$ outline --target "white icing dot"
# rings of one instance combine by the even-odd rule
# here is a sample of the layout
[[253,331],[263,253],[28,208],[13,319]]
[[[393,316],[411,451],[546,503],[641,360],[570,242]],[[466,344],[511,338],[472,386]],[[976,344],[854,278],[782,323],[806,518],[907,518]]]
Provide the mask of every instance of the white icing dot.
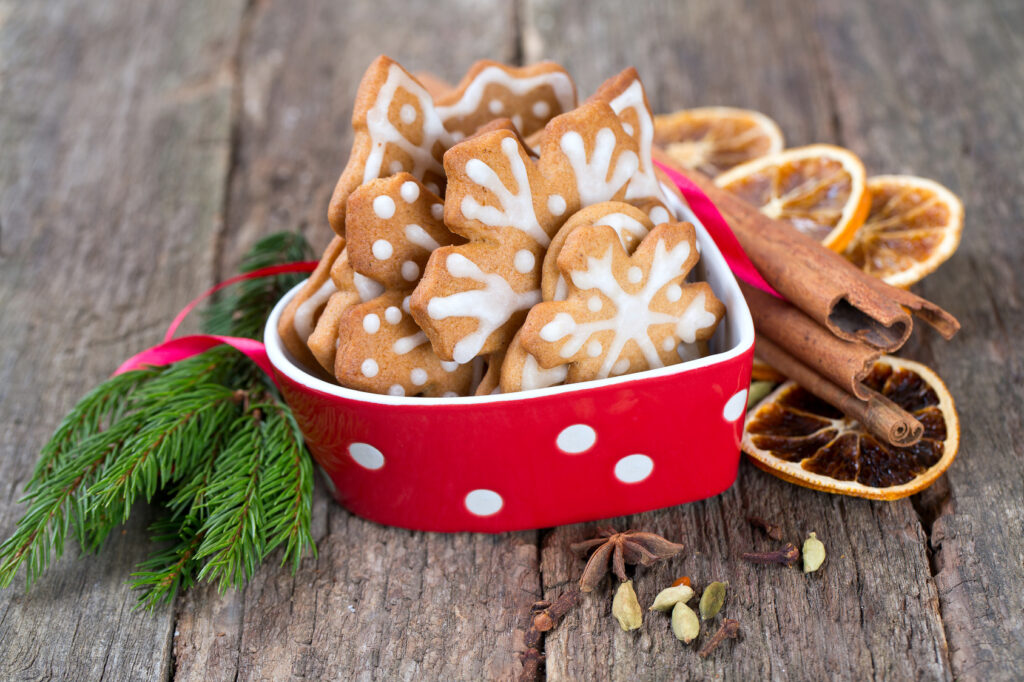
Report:
[[636,266],[631,266],[627,273],[627,277],[630,282],[635,284],[641,282],[643,275],[642,270]]
[[379,368],[377,363],[373,358],[369,358],[364,360],[361,366],[361,371],[364,376],[368,378],[372,378],[378,374]]
[[634,454],[622,458],[616,464],[614,468],[614,475],[621,481],[625,483],[634,483],[639,482],[647,478],[651,473],[653,469],[653,460],[648,456],[641,454]]
[[576,454],[581,453],[589,449],[595,444],[597,436],[595,430],[591,427],[585,424],[574,424],[562,430],[557,437],[556,442],[557,447],[563,452],[571,454]]
[[632,136],[634,132],[633,126],[629,123],[623,122],[622,127],[624,131],[627,135]]
[[670,216],[667,210],[661,206],[655,206],[649,213],[652,222],[657,225],[670,221]]
[[411,181],[405,181],[400,188],[400,194],[403,200],[407,203],[413,203],[419,196],[420,189],[418,183]]
[[378,315],[373,313],[370,313],[365,316],[363,320],[363,326],[365,331],[370,334],[376,333],[380,327],[380,319]]
[[549,211],[554,216],[561,216],[565,211],[567,207],[565,199],[561,195],[553,194],[548,197],[547,206]]
[[376,470],[383,467],[385,462],[382,452],[375,447],[366,443],[358,442],[353,442],[348,447],[349,454],[356,463],[365,468],[371,470]]
[[405,392],[404,387],[399,384],[395,384],[390,386],[388,390],[388,394],[394,396],[404,396]]
[[391,324],[397,324],[401,321],[402,313],[398,307],[394,306],[389,306],[385,311],[384,315],[387,322]]
[[451,132],[452,139],[457,142],[462,140],[466,137],[464,133],[456,130]]
[[442,220],[443,216],[444,209],[443,204],[436,203],[431,206],[431,214],[434,219],[439,221]]
[[532,110],[533,115],[538,118],[544,118],[548,116],[550,112],[550,107],[547,101],[539,100],[532,105]]
[[503,505],[503,500],[501,496],[494,491],[486,489],[478,489],[472,491],[466,495],[464,503],[468,511],[473,514],[479,516],[489,516],[499,512]]
[[664,339],[662,343],[662,347],[665,352],[669,352],[673,350],[676,346],[673,336],[669,336]]
[[414,261],[406,261],[402,264],[401,273],[404,279],[410,282],[416,280],[420,271],[419,267]]
[[587,352],[590,357],[598,357],[601,353],[603,349],[601,343],[595,340],[590,342],[587,348]]
[[723,416],[725,420],[731,422],[735,421],[741,417],[746,409],[748,389],[742,389],[731,397],[725,405],[723,411]]
[[436,195],[438,194],[439,188],[437,184],[433,182],[428,182],[424,185],[427,190]]
[[630,362],[627,358],[622,358],[617,361],[612,367],[611,374],[615,375],[619,375],[623,374],[627,372],[630,366]]
[[410,104],[404,104],[400,110],[400,118],[403,123],[410,124],[414,122],[416,118],[416,109]]
[[390,163],[389,168],[392,175],[400,173],[404,171],[404,166],[402,162],[397,160],[395,160]]
[[421,368],[414,368],[411,372],[410,376],[412,383],[418,386],[425,384],[428,378],[427,372]]
[[395,214],[395,205],[393,200],[390,196],[382,195],[375,198],[373,202],[373,207],[377,216],[382,219],[389,219]]
[[393,252],[393,246],[387,240],[379,239],[372,244],[372,252],[374,257],[379,260],[386,260],[392,256]]
[[514,258],[514,266],[517,271],[524,274],[532,271],[535,264],[535,256],[530,250],[522,249],[515,253]]
[[458,397],[458,393],[454,391],[447,391],[442,394],[442,397]]
[[458,369],[460,365],[459,363],[452,361],[441,361],[441,365],[443,369],[447,372],[451,373]]
[[681,287],[677,284],[671,284],[666,290],[666,297],[669,302],[675,302],[679,300],[682,295],[682,291]]
[[411,295],[403,298],[402,305],[402,310],[406,313],[411,315],[410,303]]
[[493,114],[498,114],[504,110],[504,106],[503,102],[497,99],[492,99],[488,105],[489,111]]
[[601,299],[598,295],[592,295],[588,300],[587,304],[588,308],[591,312],[596,312],[600,311],[603,305]]

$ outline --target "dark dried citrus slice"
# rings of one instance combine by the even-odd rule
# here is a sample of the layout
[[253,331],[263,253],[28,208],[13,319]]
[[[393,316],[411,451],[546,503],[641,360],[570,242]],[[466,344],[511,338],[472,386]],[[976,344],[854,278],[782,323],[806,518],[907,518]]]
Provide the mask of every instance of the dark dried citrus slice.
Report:
[[923,439],[911,447],[896,447],[877,439],[856,422],[791,381],[785,383],[764,399],[748,414],[744,429],[743,448],[757,466],[788,481],[823,491],[876,499],[898,499],[918,492],[932,483],[949,467],[957,452],[959,440],[959,424],[953,400],[940,377],[920,363],[884,355],[875,365],[865,383],[916,417],[924,427]]

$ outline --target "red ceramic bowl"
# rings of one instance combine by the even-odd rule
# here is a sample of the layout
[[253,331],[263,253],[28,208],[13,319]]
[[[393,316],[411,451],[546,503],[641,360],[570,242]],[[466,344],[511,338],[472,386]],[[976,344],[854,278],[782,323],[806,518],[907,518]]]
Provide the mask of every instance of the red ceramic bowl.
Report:
[[329,384],[309,374],[285,349],[277,332],[279,315],[298,287],[276,305],[266,325],[265,344],[280,388],[337,500],[355,514],[380,523],[417,530],[498,532],[546,527],[631,514],[703,499],[724,492],[736,478],[755,336],[749,311],[732,274],[711,238],[687,208],[677,205],[677,213],[695,223],[702,256],[700,278],[708,281],[728,310],[711,343],[711,356],[673,366],[620,377],[512,394],[451,398],[420,398],[370,394]]

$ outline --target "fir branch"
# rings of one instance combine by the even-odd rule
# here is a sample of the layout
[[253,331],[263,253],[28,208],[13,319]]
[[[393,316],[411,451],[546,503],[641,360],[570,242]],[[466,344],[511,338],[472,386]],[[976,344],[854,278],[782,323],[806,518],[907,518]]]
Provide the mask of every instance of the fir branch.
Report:
[[194,519],[180,519],[172,516],[159,520],[150,526],[151,539],[154,543],[173,544],[155,552],[139,565],[131,575],[131,588],[141,593],[136,608],[152,609],[161,603],[169,601],[181,590],[188,589],[195,581],[199,568],[195,555],[203,536]]

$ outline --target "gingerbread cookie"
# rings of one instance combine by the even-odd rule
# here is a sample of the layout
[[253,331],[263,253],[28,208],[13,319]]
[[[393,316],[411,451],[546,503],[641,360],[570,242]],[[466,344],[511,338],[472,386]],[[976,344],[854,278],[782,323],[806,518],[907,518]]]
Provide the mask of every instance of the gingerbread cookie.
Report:
[[456,88],[435,98],[437,111],[448,131],[459,141],[496,117],[508,117],[523,137],[543,128],[551,118],[576,107],[576,90],[572,79],[562,67],[552,62],[543,62],[524,67],[512,67],[489,60],[476,62]]
[[311,371],[317,371],[318,363],[306,344],[330,298],[338,290],[330,276],[331,266],[345,247],[345,240],[340,237],[334,237],[325,250],[318,265],[305,284],[292,299],[283,311],[278,324],[278,331],[284,345],[294,358],[304,365]]
[[569,364],[560,364],[547,370],[540,366],[536,358],[526,351],[521,342],[522,328],[512,340],[504,357],[500,375],[500,392],[508,393],[538,389],[563,384],[568,377]]
[[496,394],[501,393],[500,383],[502,368],[506,355],[505,350],[501,350],[494,353],[478,358],[473,362],[482,361],[486,368],[475,389],[473,394],[477,396]]
[[566,218],[584,206],[622,197],[639,164],[635,141],[624,131],[617,115],[604,102],[593,102],[554,119],[547,125],[539,159],[535,162],[514,133],[499,130],[463,142],[446,152],[444,163],[449,182],[445,206],[445,223],[454,231],[471,241],[466,245],[439,248],[432,254],[423,278],[413,294],[411,310],[440,356],[463,363],[506,346],[520,325],[528,309],[540,300],[540,269],[546,247]]
[[582,226],[568,236],[557,263],[569,286],[566,300],[540,303],[531,310],[521,331],[523,347],[536,358],[541,367],[550,368],[569,362],[568,382],[605,378],[681,362],[677,349],[681,341],[689,344],[710,339],[725,310],[707,283],[687,284],[685,278],[698,260],[694,227],[687,223],[665,223],[654,228],[641,242],[631,257],[626,253],[615,230],[607,226]]
[[334,370],[338,331],[338,327],[342,314],[353,305],[370,300],[383,293],[383,286],[355,272],[350,265],[347,246],[338,255],[330,269],[330,278],[336,290],[330,297],[316,324],[313,332],[307,340],[306,344],[320,365],[333,376]]

